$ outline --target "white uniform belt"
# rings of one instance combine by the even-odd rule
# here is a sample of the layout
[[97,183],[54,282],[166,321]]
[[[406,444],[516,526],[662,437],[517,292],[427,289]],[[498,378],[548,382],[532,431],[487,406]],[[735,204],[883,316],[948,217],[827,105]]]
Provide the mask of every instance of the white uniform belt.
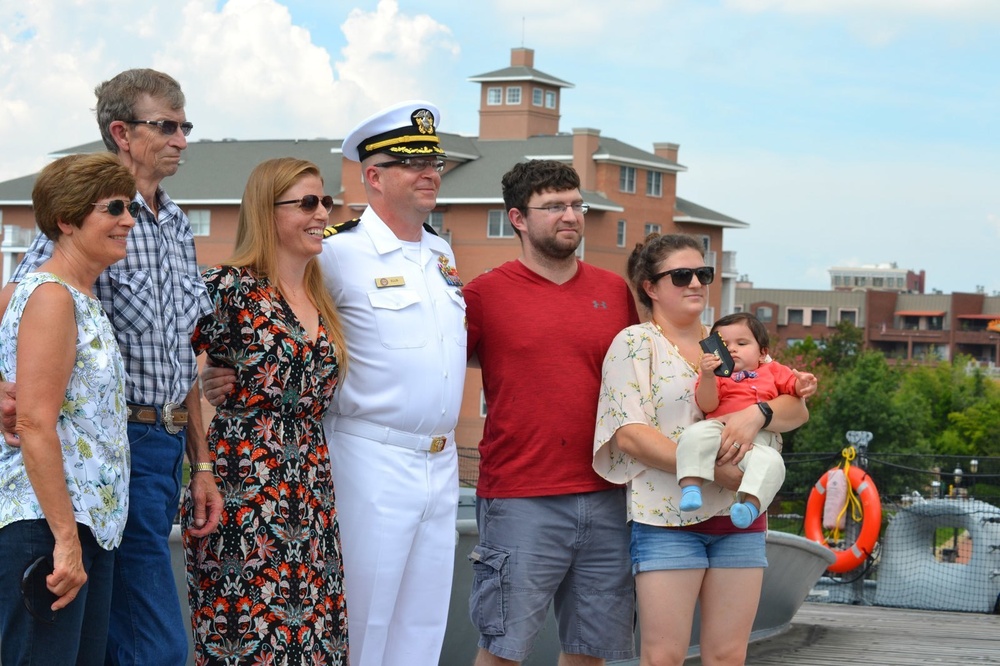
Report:
[[338,416],[334,425],[335,431],[361,437],[382,443],[418,451],[424,451],[435,453],[442,451],[448,442],[448,435],[431,436],[409,433],[350,417]]

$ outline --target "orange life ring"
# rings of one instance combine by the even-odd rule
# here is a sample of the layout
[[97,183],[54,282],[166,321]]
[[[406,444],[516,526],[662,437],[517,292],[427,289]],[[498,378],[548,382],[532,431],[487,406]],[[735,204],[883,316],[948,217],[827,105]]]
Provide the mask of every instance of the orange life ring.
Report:
[[[857,568],[863,563],[872,552],[880,534],[881,524],[881,507],[879,494],[871,477],[859,467],[851,466],[848,471],[848,480],[855,493],[859,496],[863,511],[862,525],[857,540],[849,547],[843,550],[831,549],[836,555],[836,561],[828,567],[828,571],[835,573],[845,573]],[[804,530],[806,538],[829,548],[823,533],[822,520],[825,493],[830,471],[826,471],[812,489],[808,498],[804,522]]]

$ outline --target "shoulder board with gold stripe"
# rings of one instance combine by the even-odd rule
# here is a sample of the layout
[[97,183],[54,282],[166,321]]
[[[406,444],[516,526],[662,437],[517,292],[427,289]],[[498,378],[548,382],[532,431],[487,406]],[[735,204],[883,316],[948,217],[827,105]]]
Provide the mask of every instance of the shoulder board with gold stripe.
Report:
[[323,232],[323,239],[328,238],[342,232],[355,228],[360,223],[360,218],[354,218],[354,219],[347,221],[327,226]]

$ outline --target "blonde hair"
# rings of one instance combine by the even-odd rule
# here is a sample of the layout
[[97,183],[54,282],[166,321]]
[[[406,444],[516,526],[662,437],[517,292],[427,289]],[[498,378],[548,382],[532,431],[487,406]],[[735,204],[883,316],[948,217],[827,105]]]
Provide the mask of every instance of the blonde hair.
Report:
[[[255,167],[248,179],[240,208],[234,253],[226,263],[233,266],[251,268],[257,276],[272,280],[280,294],[282,287],[277,276],[278,238],[274,218],[274,204],[278,197],[306,175],[322,178],[318,167],[310,161],[287,157],[268,160]],[[336,308],[324,283],[318,260],[314,257],[307,262],[304,278],[307,293],[323,319],[327,335],[333,344],[342,376],[346,371],[347,362],[346,343]]]

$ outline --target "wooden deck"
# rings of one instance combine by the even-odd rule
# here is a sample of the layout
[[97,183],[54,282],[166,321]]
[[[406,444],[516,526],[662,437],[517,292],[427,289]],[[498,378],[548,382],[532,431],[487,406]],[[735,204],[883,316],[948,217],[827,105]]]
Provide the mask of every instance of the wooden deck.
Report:
[[[912,610],[880,607],[817,603],[804,603],[795,616],[790,630],[780,635],[753,643],[748,650],[747,666],[843,666],[847,664],[868,664],[880,666],[913,666],[931,664],[963,665],[1000,664],[1000,615]],[[700,666],[702,662],[696,656],[685,661],[685,666]]]

